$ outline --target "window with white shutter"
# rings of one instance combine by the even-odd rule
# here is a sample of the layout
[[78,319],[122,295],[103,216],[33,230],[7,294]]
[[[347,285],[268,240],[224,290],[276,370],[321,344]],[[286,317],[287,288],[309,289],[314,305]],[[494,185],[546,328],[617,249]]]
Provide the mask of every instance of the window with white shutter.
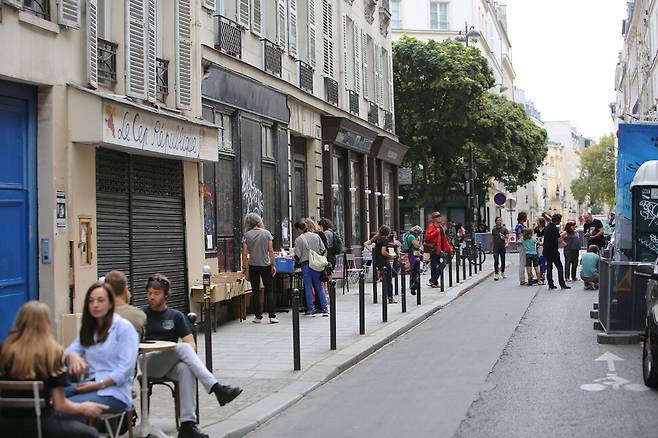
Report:
[[361,52],[362,56],[363,72],[363,95],[364,99],[368,100],[369,96],[370,89],[369,84],[369,74],[368,61],[369,57],[368,48],[368,34],[362,31],[361,34],[362,51]]
[[90,86],[97,89],[98,83],[98,53],[97,16],[98,18],[97,4],[96,0],[87,0],[86,11],[86,50],[87,72],[87,81]]
[[334,51],[333,28],[333,8],[332,3],[328,0],[322,0],[322,26],[323,48],[323,73],[327,76],[333,78],[334,76]]
[[287,21],[287,0],[277,0],[277,43],[281,48],[285,48],[287,40],[287,29],[286,25]]
[[262,10],[262,0],[251,0],[251,7],[252,5],[251,14],[251,31],[256,35],[261,36],[262,34],[263,21]]
[[315,8],[315,0],[308,0],[308,21],[307,25],[308,45],[307,43],[308,51],[308,62],[312,67],[316,67],[316,31]]
[[342,46],[343,52],[343,63],[344,85],[345,89],[350,89],[351,85],[351,77],[349,76],[348,61],[348,40],[347,36],[348,32],[348,19],[347,15],[342,15],[342,38],[343,42]]
[[250,0],[237,0],[237,6],[236,11],[237,13],[236,20],[239,24],[248,29],[250,26]]
[[215,0],[202,0],[202,6],[207,9],[214,12],[215,10]]
[[159,30],[157,27],[157,7],[156,0],[147,0],[147,75],[147,96],[149,101],[153,102],[157,102],[157,89],[156,85],[157,81],[156,65],[156,61],[158,44],[157,33]]
[[58,22],[60,25],[78,29],[80,28],[80,0],[59,0],[57,6],[58,4]]
[[146,54],[147,46],[147,5],[146,0],[126,0],[127,15],[128,21],[126,28],[126,95],[140,99],[147,99],[147,88],[146,84],[147,72],[147,58]]
[[392,58],[391,54],[388,54],[388,78],[389,100],[389,108],[388,108],[391,113],[394,113],[394,84],[393,71]]
[[362,67],[361,64],[361,35],[359,29],[355,23],[353,27],[353,42],[354,64],[354,91],[358,94],[360,94],[361,72]]
[[288,7],[288,24],[289,28],[288,45],[289,54],[292,56],[297,57],[298,55],[297,14],[297,0],[289,0]]
[[191,12],[191,0],[176,0],[175,21],[176,77],[175,81],[176,85],[176,106],[180,109],[191,109],[192,99],[192,75],[191,30],[192,21]]
[[381,90],[382,92],[381,61],[380,46],[377,42],[374,45],[374,54],[373,58],[374,62],[373,68],[374,72],[374,84],[375,88],[374,93],[374,100],[377,105],[380,106],[382,105],[382,99]]

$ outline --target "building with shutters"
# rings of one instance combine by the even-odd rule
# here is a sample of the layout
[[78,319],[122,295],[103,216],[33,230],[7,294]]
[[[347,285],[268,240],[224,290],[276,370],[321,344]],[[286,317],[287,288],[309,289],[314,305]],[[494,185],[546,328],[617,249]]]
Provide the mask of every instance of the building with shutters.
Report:
[[221,270],[238,269],[243,214],[252,211],[260,213],[275,239],[275,248],[288,247],[296,237],[291,225],[299,217],[331,218],[344,238],[345,246],[357,248],[383,222],[398,228],[397,170],[407,149],[395,136],[391,53],[390,10],[388,1],[360,0],[204,0],[201,5],[200,38],[204,76],[201,88],[204,119],[220,126],[219,161],[204,164],[204,229],[208,259]]
[[186,310],[189,286],[201,277],[204,254],[202,227],[202,162],[216,162],[220,128],[201,119],[201,47],[196,24],[201,18],[193,0],[0,0],[0,48],[4,61],[0,63],[0,225],[5,232],[0,242],[0,340],[4,337],[19,306],[28,299],[39,299],[49,304],[58,323],[62,314],[81,311],[86,288],[109,270],[120,269],[128,274],[135,304],[145,304],[145,281],[153,272],[162,272],[172,280],[171,306]]

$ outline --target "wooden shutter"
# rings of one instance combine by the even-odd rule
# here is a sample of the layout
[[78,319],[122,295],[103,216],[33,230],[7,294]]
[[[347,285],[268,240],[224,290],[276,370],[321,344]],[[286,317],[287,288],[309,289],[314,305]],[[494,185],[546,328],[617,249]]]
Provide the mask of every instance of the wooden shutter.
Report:
[[59,0],[57,4],[58,6],[58,24],[68,27],[73,28],[80,29],[80,0]]
[[288,8],[288,24],[289,28],[288,45],[289,55],[296,57],[298,56],[297,25],[297,0],[289,0]]
[[342,46],[343,54],[343,61],[344,81],[344,85],[345,89],[350,89],[351,85],[351,78],[349,77],[348,60],[348,50],[347,43],[348,39],[347,36],[348,28],[347,15],[342,15],[342,36],[343,42]]
[[136,98],[143,99],[147,99],[147,88],[146,84],[147,72],[147,58],[146,54],[147,46],[147,22],[146,0],[126,0],[126,15],[128,24],[126,27],[126,95]]
[[353,42],[354,64],[354,91],[358,94],[360,94],[361,70],[362,69],[361,62],[361,35],[356,23],[354,23],[353,32]]
[[97,25],[97,0],[87,0],[86,9],[86,50],[87,72],[87,83],[93,88],[97,88],[98,84],[98,69],[97,65],[98,53],[97,42],[98,44]]
[[202,6],[207,9],[214,12],[215,10],[215,0],[202,0]]
[[192,64],[191,41],[191,27],[192,23],[191,10],[191,0],[176,0],[175,23],[176,74],[176,106],[180,109],[191,109],[192,97]]
[[252,5],[251,14],[252,12],[251,21],[251,29],[254,34],[260,36],[262,33],[262,0],[252,0]]
[[312,67],[316,67],[316,31],[315,8],[315,0],[308,0],[308,23],[307,27],[308,41],[308,62]]
[[250,26],[250,0],[237,0],[237,6],[236,11],[237,13],[236,20],[239,24],[248,29]]
[[157,102],[157,75],[156,68],[157,46],[157,32],[162,30],[157,29],[157,0],[147,0],[148,13],[147,28],[147,82],[148,90],[147,95],[150,102]]
[[277,43],[280,47],[284,48],[286,47],[287,35],[286,21],[287,13],[287,0],[277,0]]
[[322,27],[323,37],[323,73],[327,76],[333,78],[334,76],[334,51],[333,28],[333,7],[329,0],[323,0],[322,5],[322,17],[323,23]]
[[362,31],[361,33],[362,53],[363,75],[363,96],[366,101],[369,97],[369,84],[368,55],[368,34]]

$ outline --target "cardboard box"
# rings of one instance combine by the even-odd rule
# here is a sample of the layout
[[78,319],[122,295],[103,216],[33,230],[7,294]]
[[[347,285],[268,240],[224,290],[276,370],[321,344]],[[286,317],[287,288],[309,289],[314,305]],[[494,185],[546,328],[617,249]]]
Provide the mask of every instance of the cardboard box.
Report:
[[[211,303],[229,300],[236,297],[251,291],[251,283],[247,281],[242,272],[225,272],[211,275]],[[203,303],[203,285],[197,285],[192,287],[191,292],[191,298],[192,302]],[[261,288],[263,287],[261,283]]]

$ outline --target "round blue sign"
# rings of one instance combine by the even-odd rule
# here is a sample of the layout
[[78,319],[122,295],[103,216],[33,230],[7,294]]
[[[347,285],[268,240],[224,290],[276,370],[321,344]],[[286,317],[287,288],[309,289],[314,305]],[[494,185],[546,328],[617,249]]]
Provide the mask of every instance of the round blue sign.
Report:
[[505,194],[500,192],[496,194],[493,199],[495,204],[499,205],[497,206],[502,206],[505,204],[506,200],[507,199]]

